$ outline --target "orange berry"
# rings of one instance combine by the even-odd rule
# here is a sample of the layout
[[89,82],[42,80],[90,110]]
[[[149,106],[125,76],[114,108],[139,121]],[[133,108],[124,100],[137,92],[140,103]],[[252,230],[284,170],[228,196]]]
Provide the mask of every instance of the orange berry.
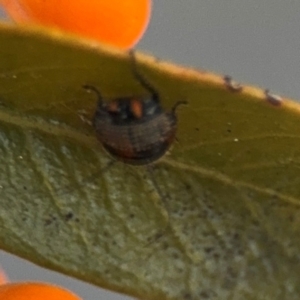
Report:
[[80,298],[68,291],[57,286],[44,283],[32,282],[22,282],[18,283],[13,283],[7,284],[0,286],[0,300],[59,300],[81,300]]
[[38,23],[47,26],[51,26],[89,38],[94,39],[126,49],[132,47],[140,39],[148,24],[151,12],[151,0],[56,0],[0,0],[0,2],[9,14],[16,22],[27,23]]

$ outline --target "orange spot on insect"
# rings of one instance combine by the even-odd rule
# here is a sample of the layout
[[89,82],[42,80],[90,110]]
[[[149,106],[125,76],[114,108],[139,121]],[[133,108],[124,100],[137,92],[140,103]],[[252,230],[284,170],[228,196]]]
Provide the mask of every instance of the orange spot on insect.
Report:
[[45,300],[83,300],[67,290],[61,288],[57,286],[44,283],[32,282],[21,282],[19,283],[13,283],[7,284],[0,286],[0,300],[38,300],[42,299]]
[[0,0],[0,2],[8,13],[16,22],[25,23],[37,23],[46,26],[54,27],[86,37],[126,49],[132,47],[142,36],[148,24],[151,12],[151,0],[128,0],[124,1],[116,0],[71,0],[53,0],[49,1],[39,0]]
[[143,109],[141,101],[138,99],[132,99],[130,105],[131,112],[132,112],[135,117],[135,118],[140,119],[143,115]]

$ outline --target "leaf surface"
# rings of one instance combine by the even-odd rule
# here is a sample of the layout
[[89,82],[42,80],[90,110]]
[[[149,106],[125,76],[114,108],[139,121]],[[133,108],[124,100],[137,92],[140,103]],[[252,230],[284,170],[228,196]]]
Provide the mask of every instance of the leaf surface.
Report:
[[131,72],[128,55],[102,46],[62,36],[58,33],[1,26],[0,35],[0,247],[38,264],[107,288],[148,299],[300,299],[299,259],[300,247],[300,199],[300,162],[299,108],[297,104],[285,99],[281,102],[268,101],[264,91],[244,85],[242,91],[235,92],[226,86],[223,78],[210,73],[181,68],[141,54],[137,55],[140,71],[159,89],[163,107],[168,111],[179,100],[186,100],[189,104],[178,109],[178,129],[177,140],[169,154],[150,167],[136,167],[117,162],[111,164],[112,159],[101,147],[90,124],[85,120],[91,120],[96,106],[96,98],[81,88],[85,84],[95,85],[108,100],[118,96],[141,95],[147,94],[135,80]]

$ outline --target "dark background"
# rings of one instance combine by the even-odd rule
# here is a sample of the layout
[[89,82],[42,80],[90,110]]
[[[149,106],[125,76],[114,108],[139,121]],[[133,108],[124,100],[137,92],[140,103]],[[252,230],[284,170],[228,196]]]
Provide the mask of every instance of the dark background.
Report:
[[[275,0],[269,1],[245,0],[154,0],[152,20],[143,40],[137,45],[137,49],[144,51],[164,59],[178,63],[219,73],[232,75],[238,81],[270,89],[275,93],[296,99],[300,97],[300,37],[300,0]],[[0,252],[0,262],[11,280],[35,280],[53,282],[71,289],[85,300],[123,300],[131,298],[115,294],[84,283],[35,266],[35,265],[2,252]]]

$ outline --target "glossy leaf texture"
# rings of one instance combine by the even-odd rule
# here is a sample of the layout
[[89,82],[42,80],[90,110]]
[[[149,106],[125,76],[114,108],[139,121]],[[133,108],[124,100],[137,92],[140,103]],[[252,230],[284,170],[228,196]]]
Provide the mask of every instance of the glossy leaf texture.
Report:
[[0,120],[0,247],[38,264],[104,287],[146,299],[300,299],[300,211],[300,172],[299,105],[293,102],[269,97],[262,90],[245,86],[235,91],[222,77],[206,72],[183,68],[137,53],[140,71],[159,89],[163,106],[167,111],[179,100],[186,100],[189,104],[178,109],[178,135],[170,154],[149,167],[137,167],[115,162],[104,152],[90,124],[96,105],[96,98],[81,88],[85,84],[95,85],[108,100],[118,96],[147,94],[134,79],[127,54],[82,41],[76,41],[56,33],[2,26],[0,30],[0,99],[1,103]]

